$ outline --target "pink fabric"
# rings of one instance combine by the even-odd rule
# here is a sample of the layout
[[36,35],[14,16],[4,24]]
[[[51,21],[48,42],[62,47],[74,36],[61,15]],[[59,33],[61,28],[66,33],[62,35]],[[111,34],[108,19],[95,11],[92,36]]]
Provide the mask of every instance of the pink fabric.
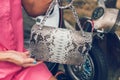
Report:
[[[0,0],[0,49],[1,51],[10,50],[14,50],[22,52],[24,51],[23,38],[23,31],[22,16],[21,5],[21,1],[19,0]],[[51,74],[44,63],[38,65],[33,67],[31,67],[24,69],[21,67],[11,63],[7,62],[0,62],[0,80],[48,80],[51,76]]]

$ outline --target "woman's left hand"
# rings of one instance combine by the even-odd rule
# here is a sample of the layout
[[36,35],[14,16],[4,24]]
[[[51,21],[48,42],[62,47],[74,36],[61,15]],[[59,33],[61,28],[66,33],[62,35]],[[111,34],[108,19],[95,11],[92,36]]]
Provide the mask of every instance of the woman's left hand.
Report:
[[11,62],[17,65],[24,67],[34,66],[43,62],[44,61],[38,61],[38,63],[35,59],[31,58],[30,59],[29,52],[25,52],[11,51],[6,51],[6,53],[8,57],[6,60],[6,61]]

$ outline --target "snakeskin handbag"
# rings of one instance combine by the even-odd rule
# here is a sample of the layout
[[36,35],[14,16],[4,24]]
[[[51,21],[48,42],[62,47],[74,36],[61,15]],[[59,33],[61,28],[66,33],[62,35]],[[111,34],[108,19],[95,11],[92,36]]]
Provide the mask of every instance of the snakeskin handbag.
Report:
[[[91,48],[92,38],[92,33],[88,32],[84,32],[81,27],[81,31],[78,31],[66,29],[54,27],[47,26],[35,24],[35,26],[34,24],[31,30],[30,47],[31,56],[37,60],[41,60],[49,62],[64,64],[79,65],[83,64],[85,61],[86,56],[88,52]],[[74,9],[73,6],[72,9]],[[78,23],[80,26],[79,22]]]

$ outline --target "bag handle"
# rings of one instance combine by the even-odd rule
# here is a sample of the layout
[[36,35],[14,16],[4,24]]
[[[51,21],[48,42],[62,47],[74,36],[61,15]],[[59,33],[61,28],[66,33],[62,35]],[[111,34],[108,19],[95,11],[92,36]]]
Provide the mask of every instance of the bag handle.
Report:
[[56,4],[56,0],[53,0],[50,5],[43,19],[39,25],[40,27],[41,30],[44,25],[47,19],[52,11]]
[[80,29],[82,36],[86,36],[84,35],[84,31],[81,26],[77,12],[75,9],[75,7],[73,5],[74,0],[68,1],[70,2],[68,5],[64,6],[60,6],[58,1],[60,0],[53,0],[50,5],[45,15],[45,16],[39,25],[40,27],[40,29],[42,29],[45,23],[45,22],[49,16],[51,12],[57,3],[60,9],[62,9],[70,8],[71,9],[75,19]]

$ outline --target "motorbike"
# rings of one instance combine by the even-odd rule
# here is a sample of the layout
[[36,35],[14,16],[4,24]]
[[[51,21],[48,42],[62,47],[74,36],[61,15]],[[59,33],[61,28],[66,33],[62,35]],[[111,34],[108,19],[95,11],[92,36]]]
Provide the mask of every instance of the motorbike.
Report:
[[[89,52],[89,53],[88,57],[86,61],[81,68],[81,66],[69,65],[64,65],[66,73],[70,76],[70,80],[115,80],[113,79],[118,80],[119,76],[115,77],[117,75],[119,75],[119,65],[120,61],[119,58],[120,54],[120,39],[118,35],[114,32],[116,29],[117,31],[120,25],[118,24],[120,20],[118,19],[120,14],[118,9],[115,9],[115,5],[113,3],[113,6],[110,6],[109,2],[112,2],[112,0],[107,0],[106,1],[105,3],[99,0],[98,3],[99,3],[99,7],[96,8],[93,12],[91,18],[94,22],[94,25],[97,31],[95,31],[93,38],[92,48]],[[89,25],[85,27],[85,30],[88,31],[89,31],[89,28],[92,25]],[[113,30],[113,26],[115,26],[115,24],[119,26],[116,28],[114,28],[114,31],[111,31]],[[82,20],[86,21],[88,20],[88,18],[85,20],[85,18],[83,18],[79,20],[82,21]],[[112,68],[112,77],[110,77],[111,73],[110,71]],[[102,9],[106,8],[104,7],[107,6],[106,10],[103,11]],[[110,17],[114,17],[112,21]],[[77,30],[80,30],[78,29],[80,28],[76,27]],[[117,73],[118,73],[118,74],[114,74],[114,72]],[[105,13],[108,12],[108,14]],[[88,27],[87,30],[86,27],[87,27]],[[112,14],[114,15],[109,15]],[[108,3],[106,2],[108,1]],[[110,23],[109,21],[110,19]],[[103,29],[100,29],[101,28]],[[112,78],[113,77],[115,78]]]
[[[101,30],[97,30],[102,27],[100,26],[98,26],[94,29],[96,30],[93,37],[93,41],[91,50],[89,51],[85,62],[82,66],[72,65],[66,65],[55,63],[45,62],[49,69],[53,74],[54,76],[58,70],[59,66],[61,66],[62,65],[68,78],[70,78],[67,80],[111,80],[109,79],[108,79],[109,71],[109,67],[112,65],[116,65],[117,67],[120,66],[119,64],[120,60],[119,55],[120,57],[119,51],[120,53],[120,43],[119,36],[114,33],[109,33],[108,31],[112,29],[113,23],[112,26],[110,25],[108,30],[108,28],[103,31]],[[63,14],[63,10],[60,9],[56,6],[52,12],[50,16],[45,24],[45,25],[49,25],[56,26],[62,28],[66,28],[66,26],[64,22]],[[30,30],[33,24],[35,24],[36,20],[40,21],[42,20],[44,16],[39,16],[35,18],[32,18],[27,15],[23,9],[24,17],[24,26],[31,26],[29,27],[25,27],[25,43],[25,47],[28,48],[30,34]],[[107,4],[109,0],[106,0],[104,6],[102,3],[102,6],[100,0],[98,0],[98,3],[100,3],[100,8],[96,8],[93,12],[92,18],[95,18],[96,22],[96,24],[101,24],[99,20],[99,19],[103,14],[102,12],[96,12],[98,11],[103,11],[100,9],[104,9],[105,5],[108,7],[109,7],[109,4]],[[89,31],[89,28],[93,25],[87,25],[86,23],[85,31]],[[77,24],[76,26],[76,30],[80,30],[77,28]],[[51,21],[53,21],[53,24],[50,24]],[[85,21],[89,20],[88,17]],[[117,17],[116,15],[116,19],[115,19],[116,21]],[[80,19],[83,20],[84,18]],[[100,13],[99,15],[98,13]],[[117,15],[119,14],[115,14]],[[39,25],[39,22],[38,23]]]

